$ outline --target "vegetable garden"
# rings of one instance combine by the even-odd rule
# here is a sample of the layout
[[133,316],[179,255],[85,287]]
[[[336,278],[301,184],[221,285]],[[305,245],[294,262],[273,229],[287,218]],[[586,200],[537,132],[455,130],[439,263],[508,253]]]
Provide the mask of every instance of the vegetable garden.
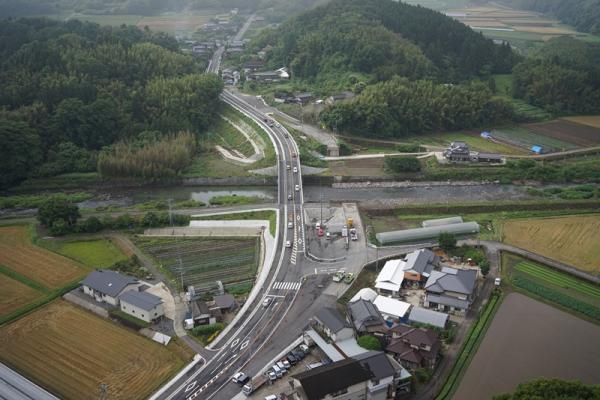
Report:
[[172,277],[175,282],[180,283],[182,278],[184,286],[194,286],[196,290],[214,286],[216,281],[220,281],[226,286],[254,280],[257,268],[259,255],[259,239],[249,238],[164,238],[155,238],[141,237],[136,239],[136,243],[141,249],[154,257]]

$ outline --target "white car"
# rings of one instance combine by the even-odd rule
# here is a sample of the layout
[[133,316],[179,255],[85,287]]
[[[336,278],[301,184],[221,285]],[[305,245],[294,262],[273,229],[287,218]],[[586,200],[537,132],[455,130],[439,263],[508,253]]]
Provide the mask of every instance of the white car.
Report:
[[249,378],[246,374],[242,372],[237,372],[232,378],[232,382],[239,384],[245,384],[249,379]]
[[288,194],[288,200],[292,200],[292,194]]
[[299,185],[295,185],[295,191],[299,191],[300,190],[300,186]]
[[298,171],[297,167],[293,167],[293,173],[297,173]]
[[287,164],[286,167],[287,170],[290,170],[291,169],[291,165],[289,164]]
[[287,240],[285,246],[287,248],[291,248],[292,246],[291,241],[289,240]]
[[293,222],[289,221],[291,222],[288,222],[288,228],[291,229],[292,229],[294,225]]
[[266,297],[263,302],[262,304],[265,308],[269,306],[272,300],[272,298],[270,297]]

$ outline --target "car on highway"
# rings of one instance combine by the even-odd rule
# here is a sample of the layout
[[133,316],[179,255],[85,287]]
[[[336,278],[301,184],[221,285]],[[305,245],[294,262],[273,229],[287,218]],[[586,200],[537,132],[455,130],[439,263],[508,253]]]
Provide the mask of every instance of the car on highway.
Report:
[[291,165],[290,164],[286,164],[286,169],[289,170],[291,169]]
[[292,194],[288,194],[288,200],[292,200]]
[[326,232],[325,236],[326,240],[330,240],[331,238],[331,236],[330,232]]
[[266,297],[263,301],[262,305],[266,308],[267,307],[271,304],[272,298],[270,297]]
[[293,173],[297,173],[298,172],[298,168],[297,167],[293,167]]
[[289,221],[288,224],[288,228],[290,228],[290,229],[294,227],[292,226],[294,226],[292,221]]
[[285,247],[288,248],[292,247],[292,244],[290,240],[287,240],[285,244]]
[[299,191],[300,190],[300,186],[299,185],[295,185],[295,191]]
[[237,372],[232,378],[232,382],[242,385],[246,384],[250,379],[251,378],[244,373],[242,372]]

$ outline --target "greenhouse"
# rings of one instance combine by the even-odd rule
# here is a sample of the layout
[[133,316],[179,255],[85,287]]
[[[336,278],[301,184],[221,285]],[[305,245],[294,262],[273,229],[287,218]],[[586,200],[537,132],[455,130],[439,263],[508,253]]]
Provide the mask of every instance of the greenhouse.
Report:
[[419,228],[386,232],[376,234],[377,240],[383,245],[395,243],[413,242],[417,242],[425,240],[437,239],[442,232],[450,233],[459,236],[464,236],[478,233],[480,228],[476,222],[463,222],[461,223],[457,223]]

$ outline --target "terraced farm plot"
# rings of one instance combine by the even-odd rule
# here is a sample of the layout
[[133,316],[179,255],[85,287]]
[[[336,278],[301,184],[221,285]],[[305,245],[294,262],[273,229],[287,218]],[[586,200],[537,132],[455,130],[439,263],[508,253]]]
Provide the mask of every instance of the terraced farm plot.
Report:
[[514,268],[516,270],[525,273],[545,282],[570,290],[582,293],[593,298],[600,300],[600,288],[581,280],[560,272],[551,269],[530,261],[524,261],[517,264]]
[[0,317],[13,312],[24,306],[42,298],[46,295],[45,294],[26,285],[5,275],[0,272]]
[[541,255],[567,263],[584,271],[600,274],[600,215],[590,215],[586,216],[575,216],[552,218],[511,220],[504,223],[504,242],[537,253]]
[[165,347],[64,301],[58,300],[0,329],[0,360],[61,398],[68,399],[97,399],[101,383],[108,384],[108,399],[139,399],[146,398],[184,364],[184,360]]
[[563,118],[565,120],[579,124],[585,125],[600,129],[600,116],[577,116],[573,117],[569,117]]
[[[192,285],[196,288],[213,286],[216,281],[220,281],[225,285],[241,282],[254,280],[257,268],[259,255],[258,239],[244,238],[237,239],[203,238],[147,238],[137,238],[137,245],[144,251],[151,255],[179,281],[182,271],[184,286]],[[181,259],[181,268],[178,259],[179,255]]]
[[26,226],[11,226],[0,228],[0,263],[11,270],[27,278],[52,289],[59,288],[84,276],[88,271],[81,265],[70,259],[41,248],[31,243],[28,230]]

